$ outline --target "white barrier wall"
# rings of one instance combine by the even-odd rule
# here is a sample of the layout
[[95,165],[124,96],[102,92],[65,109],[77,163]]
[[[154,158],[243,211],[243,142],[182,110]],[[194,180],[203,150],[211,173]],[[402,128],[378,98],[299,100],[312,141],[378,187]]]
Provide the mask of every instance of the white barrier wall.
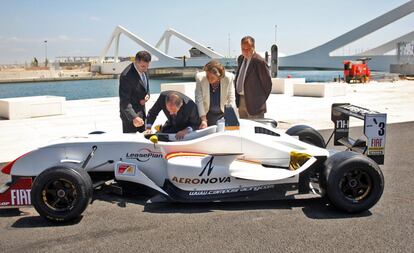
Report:
[[20,119],[37,117],[64,114],[64,105],[66,100],[65,97],[55,96],[34,96],[32,97],[24,97],[12,98],[0,99],[0,117],[6,118],[11,120],[16,119]]
[[293,94],[293,85],[298,83],[299,84],[304,84],[305,82],[305,78],[272,78],[272,89],[271,93],[274,94],[284,94],[292,96]]
[[308,83],[304,84],[295,84],[293,87],[293,95],[296,96],[322,97],[329,97],[342,96],[346,95],[346,88],[347,84],[345,83]]
[[172,90],[180,92],[184,94],[190,98],[194,100],[195,95],[195,91],[196,83],[194,82],[184,82],[180,83],[162,83],[161,86],[161,92],[163,91]]
[[[323,97],[327,97],[342,96],[346,95],[346,84],[342,83],[305,83],[305,78],[272,78],[272,94],[284,94],[290,96],[300,96]],[[181,83],[165,83],[161,84],[161,91],[172,90],[180,92],[184,94],[194,100],[194,96],[196,83],[194,82],[183,82]]]

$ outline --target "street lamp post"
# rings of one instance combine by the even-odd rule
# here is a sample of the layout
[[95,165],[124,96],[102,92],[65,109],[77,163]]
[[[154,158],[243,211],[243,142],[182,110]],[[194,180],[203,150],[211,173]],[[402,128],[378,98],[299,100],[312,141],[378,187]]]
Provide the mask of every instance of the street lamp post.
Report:
[[230,42],[230,33],[228,33],[228,57],[231,58]]
[[275,25],[275,44],[277,44],[277,25]]
[[44,41],[45,45],[45,66],[46,68],[48,63],[47,56],[47,40]]

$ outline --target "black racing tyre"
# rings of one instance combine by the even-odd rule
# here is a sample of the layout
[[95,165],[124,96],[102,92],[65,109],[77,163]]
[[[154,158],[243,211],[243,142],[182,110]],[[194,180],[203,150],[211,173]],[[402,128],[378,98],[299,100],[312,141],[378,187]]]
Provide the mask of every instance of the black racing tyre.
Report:
[[306,125],[297,125],[290,128],[285,133],[291,136],[298,136],[300,141],[306,142],[307,143],[318,147],[325,148],[326,145],[324,140],[320,133],[311,127]]
[[91,179],[89,175],[84,169],[63,167],[53,167],[44,171],[36,177],[32,185],[31,194],[32,203],[37,212],[44,218],[50,221],[57,222],[67,222],[77,218],[81,215],[91,201],[93,193],[93,188]]
[[334,206],[339,209],[351,213],[356,213],[368,210],[377,203],[382,195],[384,187],[384,177],[378,165],[371,159],[361,154],[350,151],[344,151],[335,154],[326,160],[322,178],[327,197]]

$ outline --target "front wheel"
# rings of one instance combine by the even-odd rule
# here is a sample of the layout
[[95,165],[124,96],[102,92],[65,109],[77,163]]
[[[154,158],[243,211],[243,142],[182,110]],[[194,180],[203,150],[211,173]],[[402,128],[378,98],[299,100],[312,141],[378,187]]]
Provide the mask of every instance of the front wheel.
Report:
[[328,198],[333,205],[339,209],[351,213],[355,213],[367,210],[376,204],[382,195],[384,187],[384,177],[378,165],[371,159],[355,152],[347,151],[340,152],[328,158],[325,163],[325,169],[323,174],[324,186],[326,189],[326,193]]
[[86,208],[92,199],[93,190],[91,178],[85,170],[76,168],[58,167],[53,167],[44,171],[39,175],[34,180],[31,192],[32,203],[37,212],[45,219],[55,222],[66,222],[78,218]]

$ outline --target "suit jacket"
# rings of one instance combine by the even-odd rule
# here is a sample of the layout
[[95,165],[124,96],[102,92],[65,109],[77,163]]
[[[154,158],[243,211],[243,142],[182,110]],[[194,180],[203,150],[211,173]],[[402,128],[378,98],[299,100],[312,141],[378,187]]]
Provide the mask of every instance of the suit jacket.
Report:
[[200,119],[197,111],[197,107],[195,103],[188,97],[181,93],[177,92],[177,93],[183,100],[183,104],[178,112],[175,121],[175,125],[173,119],[166,107],[166,98],[168,94],[173,91],[163,91],[159,96],[153,107],[149,110],[147,120],[147,124],[151,125],[155,122],[156,118],[161,110],[163,111],[167,118],[167,121],[163,128],[167,129],[168,127],[169,131],[167,132],[177,132],[182,130],[188,127],[192,127],[194,131],[197,130],[200,124]]
[[[244,94],[247,110],[249,114],[254,115],[266,112],[266,101],[271,92],[272,86],[271,78],[269,70],[263,58],[256,53],[254,53],[252,57],[249,65],[246,72],[244,84]],[[238,56],[238,68],[234,84],[236,90],[237,79],[239,75],[239,71],[242,63],[244,59],[243,55]],[[239,102],[240,96],[236,91],[236,103],[239,107]]]
[[[204,72],[197,73],[195,79],[196,79],[195,100],[196,105],[197,103],[198,112],[200,116],[205,116],[209,110],[210,106],[210,84],[207,78],[205,70]],[[230,105],[236,108],[235,103],[235,90],[233,86],[234,74],[227,72],[225,72],[225,76],[220,79],[220,108],[223,113],[225,105]]]
[[140,100],[144,99],[147,94],[149,94],[149,81],[147,73],[145,73],[147,81],[147,86],[145,90],[144,84],[135,68],[133,62],[131,64],[127,66],[120,76],[119,94],[120,100],[120,115],[122,120],[131,121],[138,116],[145,120],[145,104],[143,107],[140,103]]

